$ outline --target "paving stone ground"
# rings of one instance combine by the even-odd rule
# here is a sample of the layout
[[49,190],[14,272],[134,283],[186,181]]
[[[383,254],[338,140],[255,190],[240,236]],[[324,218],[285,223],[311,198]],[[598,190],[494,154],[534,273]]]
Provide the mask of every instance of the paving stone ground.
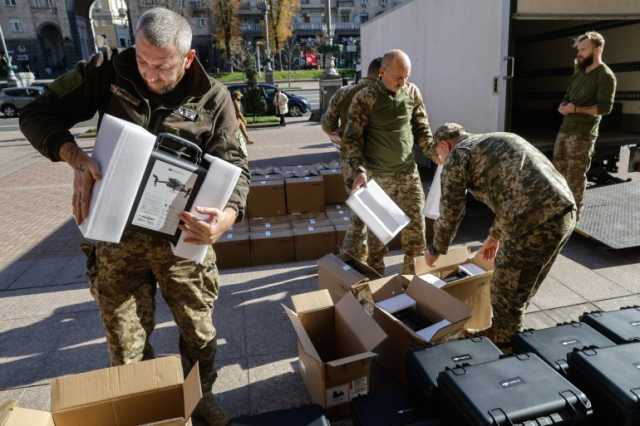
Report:
[[[104,335],[96,305],[89,294],[84,274],[84,258],[78,247],[80,235],[70,215],[71,173],[67,166],[44,159],[18,137],[0,139],[0,331],[0,399],[16,399],[25,408],[50,409],[49,380],[56,376],[105,367],[109,364]],[[299,405],[310,401],[298,373],[295,338],[281,305],[291,305],[291,296],[318,288],[315,262],[299,263],[223,271],[221,297],[217,303],[215,317],[218,333],[220,375],[214,388],[224,407],[234,415],[260,412]],[[614,251],[580,236],[574,236],[533,300],[526,318],[526,327],[542,328],[564,321],[576,320],[582,312],[598,309],[607,310],[640,303],[640,249]],[[337,153],[316,124],[298,119],[284,128],[269,128],[250,131],[257,144],[248,147],[253,165],[310,163],[337,158]],[[177,353],[177,329],[165,304],[158,299],[157,326],[152,338],[157,353]],[[480,242],[491,222],[486,209],[472,204],[456,243]],[[390,273],[399,272],[401,257],[397,251],[386,258]],[[89,150],[93,141],[87,140],[81,143]]]

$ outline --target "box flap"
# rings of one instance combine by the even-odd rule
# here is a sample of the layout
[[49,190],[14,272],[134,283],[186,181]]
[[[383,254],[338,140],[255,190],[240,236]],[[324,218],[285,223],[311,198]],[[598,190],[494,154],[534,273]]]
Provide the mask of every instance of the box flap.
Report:
[[282,305],[293,326],[301,346],[305,353],[318,362],[322,364],[322,361],[312,342],[302,324],[297,314],[293,311],[284,305]]
[[414,263],[416,275],[422,275],[437,269],[451,266],[468,261],[470,254],[468,247],[464,246],[455,246],[449,249],[447,255],[441,255],[435,263],[434,266],[428,266],[425,257],[421,256],[414,258]]
[[377,323],[365,311],[352,294],[348,291],[336,305],[336,312],[337,322],[336,327],[343,326],[347,327],[353,337],[359,341],[360,345],[364,350],[371,351],[380,345],[380,344],[387,336]]
[[334,304],[327,289],[323,289],[321,290],[313,291],[301,294],[291,296],[293,306],[296,313],[298,314],[315,311],[323,309],[332,308]]
[[374,358],[378,355],[373,352],[365,352],[346,357],[337,360],[331,361],[326,363],[328,367],[334,368],[348,365],[352,363],[369,359]]
[[350,286],[367,280],[367,277],[349,265],[348,265],[339,257],[333,254],[329,254],[321,258],[318,262],[319,274],[322,275],[327,274],[336,278],[345,289],[349,289]]
[[407,290],[408,295],[417,301],[417,309],[422,313],[426,315],[429,320],[433,321],[448,320],[451,324],[455,324],[461,321],[466,321],[471,315],[471,308],[442,289],[437,289],[420,278],[416,276],[411,282]]
[[408,308],[412,308],[416,306],[416,301],[409,296],[405,293],[402,293],[387,299],[381,301],[376,303],[376,306],[392,314],[403,310]]
[[406,289],[410,282],[407,276],[400,275],[396,275],[371,281],[368,284],[374,302],[378,302],[395,296],[400,294],[405,293]]
[[0,404],[0,426],[54,426],[52,416],[49,412],[29,409],[18,407],[15,401],[2,401]]
[[200,380],[199,364],[197,361],[187,376],[183,384],[184,412],[184,418],[188,419],[192,414],[203,395]]
[[88,405],[107,400],[174,386],[181,386],[183,382],[183,375],[180,358],[173,356],[169,356],[140,362],[73,375],[62,376],[51,380],[51,400],[52,414],[75,408]]

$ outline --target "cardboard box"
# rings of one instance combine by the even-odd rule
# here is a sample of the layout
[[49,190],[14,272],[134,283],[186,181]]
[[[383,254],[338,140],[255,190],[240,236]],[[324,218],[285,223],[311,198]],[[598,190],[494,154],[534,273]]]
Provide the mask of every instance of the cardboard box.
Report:
[[300,371],[303,380],[313,402],[329,409],[348,408],[350,402],[354,397],[368,393],[370,378],[369,372],[371,360],[376,356],[375,351],[384,340],[386,336],[379,326],[364,312],[352,294],[347,294],[335,305],[326,289],[292,296],[294,311],[282,305],[293,326],[298,340]]
[[5,426],[55,426],[51,413],[43,411],[29,409],[18,407],[15,401],[0,401],[0,425]]
[[329,253],[333,253],[336,247],[336,235],[335,228],[330,224],[321,226],[307,225],[294,227],[294,239],[296,258],[297,261],[316,260]]
[[324,180],[325,192],[325,203],[328,204],[344,203],[348,197],[344,181],[341,170],[337,169],[328,169],[320,172]]
[[[373,308],[373,317],[388,336],[384,344],[379,349],[379,361],[385,367],[396,373],[399,379],[405,380],[405,356],[410,347],[424,347],[431,343],[438,343],[462,330],[465,323],[471,316],[471,309],[465,304],[446,292],[431,285],[417,276],[412,278],[408,276],[398,275],[391,277],[387,277],[368,283],[375,304]],[[426,333],[422,325],[420,330],[415,330],[407,326],[399,317],[397,313],[390,313],[380,308],[380,302],[396,297],[405,295],[415,301],[415,314],[428,324],[429,329]]]
[[295,262],[295,252],[294,239],[292,230],[281,230],[275,229],[275,230],[260,232],[251,232],[250,236],[251,240],[251,253],[252,263],[254,266],[272,264]]
[[332,223],[324,212],[320,212],[318,213],[300,213],[292,214],[288,217],[292,220],[291,221],[293,227],[301,227],[312,226],[316,227],[325,226],[331,226]]
[[273,217],[267,217],[253,218],[249,220],[249,228],[251,232],[260,232],[272,230],[287,230],[292,228],[291,220],[289,216],[277,216]]
[[257,180],[251,182],[247,203],[247,213],[249,218],[256,217],[280,216],[286,214],[285,190],[284,179],[275,179],[273,180]]
[[[429,275],[445,281],[439,284],[443,290],[467,304],[472,310],[471,317],[464,326],[465,330],[472,332],[482,331],[490,327],[492,322],[491,282],[494,267],[492,263],[483,260],[477,252],[474,256],[467,247],[463,246],[451,247],[447,254],[440,256],[434,267],[429,267],[426,263],[425,258],[421,256],[414,260],[416,274],[430,281]],[[471,268],[475,267],[477,273],[469,274],[465,277],[449,282],[448,277],[460,270],[467,263]]]
[[334,223],[334,227],[336,231],[336,249],[335,253],[337,254],[342,246],[347,232],[351,224],[347,223]]
[[351,194],[347,200],[347,204],[353,211],[368,227],[368,231],[373,233],[384,245],[388,244],[403,228],[409,224],[410,219],[400,208],[384,191],[373,179],[368,182],[366,187],[362,187],[355,192]]
[[[9,410],[8,423],[0,423],[4,426],[93,426],[190,425],[191,414],[202,397],[198,364],[184,379],[181,362],[178,357],[171,356],[56,378],[51,381],[51,413],[22,409]],[[0,420],[3,414],[0,409]]]
[[285,180],[286,191],[287,209],[288,213],[304,213],[323,212],[325,203],[324,196],[324,182],[321,176],[308,176],[304,177],[292,177]]
[[330,204],[325,206],[325,213],[330,217],[334,215],[338,215],[341,216],[346,215],[350,215],[351,213],[350,209],[349,208],[346,204],[341,203],[339,204]]
[[224,269],[230,269],[251,266],[251,254],[250,233],[247,231],[238,231],[233,230],[226,233],[215,243],[214,247],[216,255],[216,263],[219,268]]
[[342,298],[345,293],[351,293],[360,301],[367,300],[369,291],[366,283],[370,280],[381,279],[381,275],[367,265],[363,264],[347,255],[339,255],[330,254],[319,259],[318,264],[319,288],[328,290],[334,302],[336,302]]

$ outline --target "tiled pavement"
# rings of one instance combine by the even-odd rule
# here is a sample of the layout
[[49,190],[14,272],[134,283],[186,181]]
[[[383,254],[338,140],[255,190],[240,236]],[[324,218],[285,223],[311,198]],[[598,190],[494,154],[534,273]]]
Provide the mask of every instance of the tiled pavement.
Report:
[[[108,359],[103,331],[96,307],[88,292],[84,276],[84,259],[78,247],[79,234],[70,216],[69,204],[72,174],[65,165],[51,163],[43,159],[24,142],[0,142],[0,318],[0,399],[16,399],[25,407],[49,409],[49,380],[53,377],[107,366]],[[227,271],[223,273],[220,299],[216,306],[216,323],[219,333],[219,378],[215,387],[224,407],[234,414],[257,412],[298,405],[309,400],[297,371],[295,337],[280,304],[290,304],[291,295],[318,288],[314,262]],[[526,327],[539,328],[575,319],[583,312],[596,309],[612,309],[640,303],[640,249],[615,251],[576,235],[555,265],[530,307],[526,320]],[[251,131],[257,143],[249,147],[252,160],[261,165],[271,158],[281,164],[323,161],[336,155],[317,125],[301,121],[282,129],[274,128]],[[157,353],[177,353],[177,331],[167,307],[158,300],[157,326],[153,339]],[[487,230],[489,219],[483,209],[473,206],[463,224],[458,242],[478,241]],[[401,257],[395,252],[387,259],[392,273],[399,270]]]

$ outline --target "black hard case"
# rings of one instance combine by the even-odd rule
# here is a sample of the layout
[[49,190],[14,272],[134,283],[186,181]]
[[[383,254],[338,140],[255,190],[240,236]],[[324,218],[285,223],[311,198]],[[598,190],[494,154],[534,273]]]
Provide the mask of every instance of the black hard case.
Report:
[[599,311],[583,314],[580,320],[588,324],[612,340],[616,343],[625,343],[636,340],[640,340],[640,306],[634,306],[630,307],[624,307],[619,310],[605,312]]
[[279,410],[251,416],[241,416],[231,420],[228,426],[282,426],[286,425],[307,426],[330,426],[330,423],[324,414],[324,410],[319,405],[307,405],[296,408]]
[[417,349],[409,352],[407,356],[407,379],[411,393],[424,404],[428,412],[432,414],[437,414],[439,405],[436,393],[438,375],[448,367],[452,368],[462,364],[471,365],[498,360],[503,354],[487,337],[474,337],[469,339],[453,341],[423,349]]
[[583,389],[593,403],[594,407],[594,425],[601,425],[630,426],[640,424],[640,343],[629,343],[607,348],[591,348],[569,353],[570,375],[571,380]]
[[607,347],[612,346],[616,344],[587,324],[580,322],[571,322],[540,330],[526,330],[513,336],[513,345],[514,351],[520,353],[533,352],[563,375],[567,376],[568,372],[567,356],[571,351],[588,347]]
[[438,376],[439,389],[446,403],[443,409],[443,419],[447,425],[463,426],[566,425],[586,425],[592,413],[591,404],[586,395],[533,353],[504,358],[497,361],[465,367],[449,369]]
[[411,398],[405,392],[398,390],[387,390],[358,397],[352,400],[352,412],[353,426],[432,426],[441,425],[436,420],[428,419],[425,411],[421,405]]

